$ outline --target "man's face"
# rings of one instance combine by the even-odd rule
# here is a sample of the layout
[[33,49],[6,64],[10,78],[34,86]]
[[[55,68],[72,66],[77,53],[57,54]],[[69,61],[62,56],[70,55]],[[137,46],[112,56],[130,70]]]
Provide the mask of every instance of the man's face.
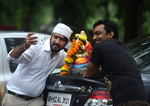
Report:
[[94,43],[99,43],[104,40],[112,39],[113,36],[112,33],[107,33],[104,27],[106,27],[102,24],[98,25],[93,29],[93,37]]
[[50,45],[52,52],[58,52],[65,47],[68,41],[67,40],[63,35],[55,33],[53,33],[52,36],[50,43]]

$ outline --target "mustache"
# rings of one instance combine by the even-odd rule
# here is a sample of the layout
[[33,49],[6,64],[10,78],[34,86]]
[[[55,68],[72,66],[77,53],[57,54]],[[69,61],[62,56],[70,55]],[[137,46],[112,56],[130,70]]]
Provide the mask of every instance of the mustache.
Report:
[[52,46],[55,46],[60,47],[59,44],[55,43],[52,43]]

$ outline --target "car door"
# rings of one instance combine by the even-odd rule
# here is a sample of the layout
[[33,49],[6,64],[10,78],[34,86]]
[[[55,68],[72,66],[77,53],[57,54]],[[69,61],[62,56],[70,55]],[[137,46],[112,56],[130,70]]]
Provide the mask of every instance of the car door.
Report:
[[6,89],[5,86],[6,81],[10,78],[11,74],[12,73],[14,72],[17,66],[18,65],[10,62],[8,62],[7,57],[9,51],[13,48],[19,45],[24,42],[25,38],[19,37],[21,38],[16,37],[12,36],[14,37],[1,37],[0,40],[0,105],[1,103],[1,102],[6,90],[4,89]]
[[141,72],[142,78],[144,85],[146,93],[147,100],[150,102],[150,78],[149,80],[150,76],[150,48],[146,48],[148,49],[142,51],[140,54],[135,57],[135,59],[139,68]]
[[21,38],[15,37],[3,37],[5,38],[1,38],[0,41],[0,81],[4,81],[8,79],[9,79],[9,78],[11,74],[12,73],[14,72],[17,66],[17,64],[10,62],[7,60],[7,56],[10,50],[15,47],[23,43],[25,39],[26,38],[19,37]]
[[4,38],[0,38],[0,81],[4,81],[8,78],[6,77],[9,76],[11,74],[9,68],[9,64],[7,60],[7,52],[5,43]]

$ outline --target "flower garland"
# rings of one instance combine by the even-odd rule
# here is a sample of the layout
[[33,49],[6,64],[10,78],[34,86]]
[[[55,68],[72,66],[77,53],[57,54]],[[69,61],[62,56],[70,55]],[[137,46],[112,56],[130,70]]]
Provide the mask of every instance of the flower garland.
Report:
[[66,75],[70,74],[71,70],[75,69],[79,70],[83,69],[83,67],[87,66],[87,64],[90,60],[90,59],[92,52],[93,48],[91,44],[87,39],[87,36],[85,32],[83,31],[82,30],[80,34],[75,34],[75,40],[74,38],[71,44],[71,46],[67,52],[67,55],[64,60],[65,62],[65,64],[59,69],[61,70],[60,75]]

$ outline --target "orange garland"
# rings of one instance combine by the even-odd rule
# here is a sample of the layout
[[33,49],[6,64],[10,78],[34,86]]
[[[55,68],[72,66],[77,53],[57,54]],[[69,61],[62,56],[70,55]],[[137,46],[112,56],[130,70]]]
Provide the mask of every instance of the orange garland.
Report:
[[[91,44],[89,44],[91,43],[86,40],[88,39],[82,40],[84,39],[81,40],[79,36],[81,35],[83,38],[83,36],[81,33],[78,37],[77,35],[77,39],[73,40],[72,43],[71,48],[67,51],[67,55],[65,59],[65,61],[66,65],[65,63],[61,68],[60,76],[61,75],[66,75],[70,74],[71,67],[73,62],[74,62],[76,58],[74,57],[78,52],[79,50],[83,50],[87,52],[88,53],[88,57],[90,57],[93,49]],[[86,36],[85,34],[84,36]]]

